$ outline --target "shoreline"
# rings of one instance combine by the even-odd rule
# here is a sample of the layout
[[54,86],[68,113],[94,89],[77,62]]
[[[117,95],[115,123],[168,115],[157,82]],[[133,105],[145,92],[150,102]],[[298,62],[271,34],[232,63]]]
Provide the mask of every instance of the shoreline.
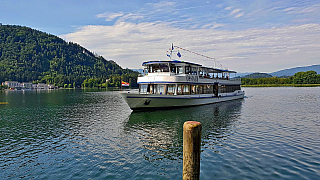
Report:
[[319,87],[320,85],[320,84],[261,84],[257,85],[241,85],[241,87]]
[[[320,87],[320,84],[260,84],[258,85],[241,85],[241,87]],[[66,89],[70,90],[77,89],[103,89],[111,91],[116,91],[120,90],[120,88],[114,87],[104,88],[106,87],[100,88],[95,87],[93,88],[87,88],[89,87],[83,88],[61,88],[61,87],[57,89],[27,89],[30,90],[51,90]],[[10,89],[0,89],[0,91],[5,91]],[[133,89],[135,89],[134,87]]]

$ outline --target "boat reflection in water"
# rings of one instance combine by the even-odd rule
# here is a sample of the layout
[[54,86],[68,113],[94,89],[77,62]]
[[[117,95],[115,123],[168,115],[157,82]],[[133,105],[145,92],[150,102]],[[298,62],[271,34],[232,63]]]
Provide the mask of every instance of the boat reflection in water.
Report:
[[225,140],[227,140],[230,135],[235,124],[240,115],[241,107],[243,100],[236,100],[232,101],[194,107],[181,108],[170,110],[151,111],[143,112],[133,112],[130,117],[128,122],[124,126],[124,130],[132,136],[137,137],[142,143],[144,148],[147,150],[144,155],[145,159],[152,162],[165,158],[169,160],[178,160],[182,163],[183,143],[183,125],[185,121],[198,121],[202,123],[202,148],[208,148],[215,149],[216,146],[223,146]]

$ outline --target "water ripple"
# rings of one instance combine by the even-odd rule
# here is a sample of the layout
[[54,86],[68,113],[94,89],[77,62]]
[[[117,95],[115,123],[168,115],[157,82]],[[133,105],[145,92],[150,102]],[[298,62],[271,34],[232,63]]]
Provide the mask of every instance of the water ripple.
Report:
[[49,92],[10,92],[6,94],[0,94],[0,101],[9,101],[9,106],[0,106],[0,179],[155,179],[182,179],[182,127],[184,122],[190,120],[200,121],[203,125],[202,136],[201,170],[200,179],[318,179],[320,175],[320,148],[319,126],[320,122],[318,108],[320,104],[320,88],[245,88],[247,96],[244,100],[240,100],[204,106],[145,112],[132,112],[117,92],[65,90],[61,90]]

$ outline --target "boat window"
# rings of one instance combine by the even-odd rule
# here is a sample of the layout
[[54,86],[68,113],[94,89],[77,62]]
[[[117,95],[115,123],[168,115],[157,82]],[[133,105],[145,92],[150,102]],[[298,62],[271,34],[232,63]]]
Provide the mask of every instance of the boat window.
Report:
[[178,87],[177,94],[180,95],[185,95],[190,94],[190,85],[186,84],[182,85],[178,85]]
[[162,72],[169,72],[169,66],[166,64],[160,64],[161,73]]
[[170,95],[174,95],[175,93],[175,84],[170,84],[168,85],[167,86],[167,94]]
[[165,90],[164,92],[165,88],[165,85],[159,84],[155,85],[154,86],[154,94],[165,94]]
[[154,91],[152,90],[154,89],[152,84],[150,84],[149,87],[149,93],[152,94],[153,94]]
[[140,93],[147,93],[148,92],[147,88],[148,90],[148,85],[146,84],[140,84],[140,89],[139,87]]
[[203,85],[203,93],[206,94],[213,94],[213,85]]
[[174,67],[172,67],[170,68],[172,73],[176,73],[176,68]]
[[226,88],[226,92],[233,92],[237,90],[241,90],[240,85],[227,85]]
[[185,69],[185,74],[191,74],[191,67],[190,66],[186,66]]
[[225,85],[219,85],[219,87],[218,92],[221,93],[226,93],[226,89]]
[[192,75],[197,75],[197,67],[192,67]]
[[143,71],[143,75],[147,75],[149,71],[147,68],[144,68]]
[[191,94],[196,94],[196,85],[191,85],[190,92],[191,90]]
[[183,67],[179,66],[177,66],[177,74],[183,74]]
[[159,64],[154,64],[153,67],[153,72],[161,72],[161,68],[160,68]]
[[213,85],[209,85],[209,94],[213,94],[214,93],[214,89],[213,91],[214,87]]
[[203,94],[203,85],[196,85],[196,94]]
[[[148,72],[152,73],[165,72],[169,72],[169,65],[167,64],[162,63],[158,64],[153,64],[148,66],[147,68]],[[172,69],[171,67],[170,69]]]
[[190,85],[183,85],[183,94],[190,94],[189,87],[190,89]]
[[208,94],[208,85],[203,85],[203,92],[204,94]]
[[150,66],[149,64],[148,68],[148,72],[151,72],[152,74],[153,70],[152,66]]
[[174,64],[170,64],[170,70],[172,73],[176,73],[176,66]]
[[177,89],[177,93],[178,95],[182,95],[182,85],[178,85]]
[[201,71],[199,71],[199,77],[202,77],[203,76],[203,72]]

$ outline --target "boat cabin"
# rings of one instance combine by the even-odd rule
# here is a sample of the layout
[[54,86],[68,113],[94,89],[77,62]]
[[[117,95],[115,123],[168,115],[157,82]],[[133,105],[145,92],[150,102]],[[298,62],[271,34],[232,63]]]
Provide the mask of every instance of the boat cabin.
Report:
[[237,73],[234,71],[224,70],[211,67],[205,67],[199,64],[192,63],[188,62],[174,60],[172,61],[153,61],[145,62],[141,65],[144,66],[144,75],[148,75],[148,74],[152,75],[152,73],[156,73],[156,75],[160,75],[157,73],[166,73],[172,75],[186,74],[193,75],[198,75],[199,77],[210,78],[225,78],[227,79],[229,77],[230,73]]
[[231,73],[237,74],[233,71],[226,70],[210,67],[205,67],[199,64],[175,60],[172,61],[153,61],[145,62],[141,65],[144,66],[144,72],[143,77],[138,77],[139,91],[140,94],[150,94],[173,95],[181,95],[204,94],[213,94],[217,97],[219,93],[224,93],[233,92],[240,89],[241,80],[237,78],[230,78]]

